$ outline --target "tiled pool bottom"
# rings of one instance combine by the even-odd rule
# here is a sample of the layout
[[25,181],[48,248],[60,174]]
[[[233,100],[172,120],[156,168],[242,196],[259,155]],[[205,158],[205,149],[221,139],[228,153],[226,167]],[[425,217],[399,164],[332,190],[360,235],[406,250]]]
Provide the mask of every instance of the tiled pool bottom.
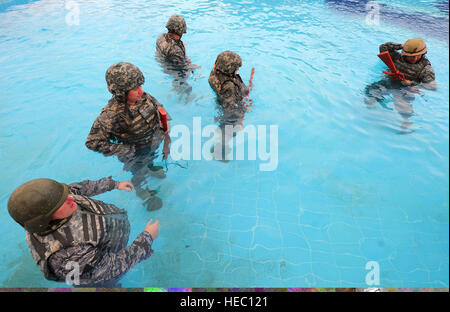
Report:
[[[377,261],[380,269],[380,285],[386,287],[420,287],[427,285],[446,287],[448,267],[445,259],[448,246],[436,230],[419,224],[433,222],[429,220],[419,220],[412,213],[406,214],[383,197],[376,194],[377,190],[361,183],[352,189],[344,187],[334,192],[327,188],[333,175],[322,172],[303,178],[297,178],[297,186],[286,185],[287,177],[295,171],[283,168],[273,173],[258,172],[257,165],[247,162],[236,162],[228,164],[211,164],[212,170],[193,166],[185,171],[179,169],[175,175],[188,173],[192,182],[187,185],[185,203],[168,203],[167,209],[156,212],[154,217],[162,220],[161,241],[155,244],[155,254],[151,260],[143,263],[126,275],[122,283],[128,287],[137,287],[142,284],[142,276],[149,277],[148,284],[157,287],[261,287],[367,287],[366,277],[370,270],[365,269],[368,261]],[[235,178],[231,181],[222,177],[230,175],[231,169]],[[203,181],[203,192],[199,192],[198,181]],[[323,193],[319,192],[316,183],[322,184]]]
[[[376,193],[376,189],[362,184],[358,185],[357,190],[343,188],[334,192],[318,192],[317,182],[325,191],[333,176],[324,172],[316,172],[312,175],[297,179],[298,183],[295,187],[290,187],[284,182],[291,171],[283,167],[276,172],[260,172],[256,163],[246,162],[223,163],[213,162],[206,164],[192,162],[188,170],[171,169],[171,181],[179,181],[189,177],[191,182],[184,189],[174,188],[165,179],[166,187],[160,194],[166,199],[163,209],[150,213],[142,209],[128,209],[132,226],[131,241],[137,236],[146,220],[153,218],[161,220],[160,236],[155,242],[153,256],[134,267],[121,280],[120,287],[195,287],[223,287],[227,288],[258,287],[351,287],[359,288],[374,287],[447,287],[448,265],[445,261],[449,246],[441,237],[437,228],[423,226],[434,220],[419,220],[411,213],[405,214]],[[2,287],[62,287],[66,285],[46,281],[32,261],[25,243],[19,243],[22,258],[8,261],[14,273],[3,283]],[[367,285],[366,277],[370,271],[365,266],[370,260],[379,263],[380,285]],[[127,199],[119,194],[124,201],[118,204],[114,198],[110,200],[121,206],[133,207],[136,203],[134,197]],[[185,192],[185,202],[171,202],[169,198],[180,198],[176,192]],[[234,181],[226,180],[223,175],[230,176],[232,169]],[[203,181],[203,192],[199,192],[198,181]]]
[[[416,97],[410,134],[400,135],[401,118],[391,103],[367,109],[361,93],[365,86],[379,80],[385,67],[376,56],[378,45],[389,40],[402,41],[424,34],[386,23],[376,28],[365,24],[364,16],[342,17],[322,2],[302,1],[291,3],[226,1],[223,6],[203,1],[178,2],[190,30],[186,36],[190,59],[202,66],[197,80],[189,80],[197,97],[189,104],[181,103],[172,95],[170,79],[153,60],[154,43],[173,11],[173,2],[153,1],[149,10],[135,10],[149,4],[143,0],[82,2],[81,24],[71,28],[65,23],[66,9],[52,1],[42,0],[1,12],[0,27],[2,77],[0,97],[3,124],[1,137],[3,174],[1,201],[4,208],[12,188],[31,178],[51,176],[67,183],[112,175],[119,180],[130,179],[116,158],[103,156],[86,149],[84,140],[93,122],[110,95],[106,89],[104,74],[107,67],[120,60],[135,62],[146,74],[145,89],[163,103],[178,124],[190,125],[194,117],[201,116],[205,123],[213,123],[215,99],[207,79],[216,55],[224,49],[236,50],[243,58],[242,77],[247,83],[252,66],[256,68],[252,98],[256,106],[246,116],[245,125],[279,125],[279,166],[275,172],[260,172],[255,162],[227,162],[189,161],[187,170],[172,165],[165,180],[148,182],[157,187],[165,206],[159,211],[148,213],[134,193],[113,192],[97,197],[128,210],[132,230],[130,242],[142,231],[150,217],[161,221],[160,235],[153,246],[155,254],[128,272],[121,281],[121,287],[366,287],[367,263],[379,263],[380,287],[448,287],[448,44],[431,36],[426,38],[430,60],[435,67],[439,89]],[[46,281],[32,259],[25,242],[23,230],[11,220],[5,208],[0,211],[2,244],[0,248],[0,287],[60,287],[65,285]],[[80,119],[61,120],[69,112]]]

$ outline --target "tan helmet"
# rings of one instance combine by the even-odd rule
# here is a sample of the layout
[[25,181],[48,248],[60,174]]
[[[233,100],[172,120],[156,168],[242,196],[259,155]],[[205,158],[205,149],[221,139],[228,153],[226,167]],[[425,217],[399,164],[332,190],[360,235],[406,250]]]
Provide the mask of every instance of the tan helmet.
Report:
[[8,201],[8,211],[12,218],[30,233],[40,233],[50,229],[50,223],[53,213],[63,205],[68,195],[68,186],[62,183],[49,179],[36,179],[27,182],[14,190]]
[[414,38],[406,41],[407,42],[403,45],[402,54],[404,56],[413,56],[422,55],[426,53],[427,52],[427,48],[425,43],[423,39],[419,38]]

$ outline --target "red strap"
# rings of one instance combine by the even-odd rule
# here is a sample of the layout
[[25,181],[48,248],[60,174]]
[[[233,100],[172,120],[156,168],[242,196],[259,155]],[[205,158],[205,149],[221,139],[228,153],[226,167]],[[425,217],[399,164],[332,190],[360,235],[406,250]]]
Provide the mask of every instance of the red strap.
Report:
[[251,105],[253,105],[253,103],[251,99],[248,99],[250,92],[253,86],[253,84],[252,82],[255,70],[255,68],[252,68],[251,72],[251,76],[249,82],[249,86],[247,95],[244,97],[242,101],[248,106]]
[[179,40],[180,38],[180,36],[172,33],[167,33],[174,38]]

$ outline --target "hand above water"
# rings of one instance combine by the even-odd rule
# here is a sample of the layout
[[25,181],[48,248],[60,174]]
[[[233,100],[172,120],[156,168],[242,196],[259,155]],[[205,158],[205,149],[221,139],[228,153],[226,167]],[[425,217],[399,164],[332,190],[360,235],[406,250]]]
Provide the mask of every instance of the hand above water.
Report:
[[118,188],[116,189],[123,190],[130,192],[132,191],[134,187],[132,183],[128,181],[122,181],[124,182],[119,182]]
[[413,81],[409,80],[403,80],[405,81],[401,81],[402,85],[407,86],[411,86],[413,83]]
[[151,219],[147,224],[144,231],[148,232],[152,237],[154,241],[158,236],[159,232],[159,228],[160,224],[159,225],[159,220],[154,220],[156,221],[152,224],[153,219]]
[[191,70],[195,69],[199,69],[202,67],[200,65],[192,64],[189,65],[189,66]]

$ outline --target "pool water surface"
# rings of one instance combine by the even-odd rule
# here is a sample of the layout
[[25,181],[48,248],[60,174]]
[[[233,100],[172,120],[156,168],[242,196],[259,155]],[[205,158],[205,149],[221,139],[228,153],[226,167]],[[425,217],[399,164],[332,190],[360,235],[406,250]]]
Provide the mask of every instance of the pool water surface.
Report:
[[[105,72],[110,65],[124,60],[140,67],[146,79],[143,89],[161,102],[173,118],[171,126],[184,125],[192,130],[194,118],[200,117],[203,125],[214,124],[217,113],[214,94],[208,83],[208,77],[217,55],[224,50],[236,51],[242,57],[243,65],[239,72],[245,83],[249,81],[251,69],[256,68],[250,97],[254,104],[245,117],[244,126],[275,125],[278,130],[278,162],[274,171],[260,171],[261,160],[232,160],[228,162],[201,160],[168,160],[166,179],[149,178],[147,183],[157,190],[164,204],[158,211],[147,211],[136,194],[117,190],[94,197],[128,210],[131,226],[130,243],[140,234],[150,218],[161,220],[160,234],[153,246],[154,255],[132,268],[121,280],[121,287],[368,287],[366,279],[375,261],[379,268],[379,287],[449,287],[449,92],[448,1],[379,1],[380,17],[378,24],[368,23],[365,0],[355,10],[354,1],[208,1],[146,1],[140,0],[42,1],[0,1],[0,125],[0,204],[0,237],[0,287],[61,287],[65,285],[45,280],[32,258],[25,241],[25,231],[11,219],[7,210],[7,199],[16,187],[31,179],[45,177],[68,183],[111,176],[120,181],[132,179],[116,157],[106,157],[85,148],[85,140],[95,119],[111,97],[106,87]],[[412,102],[414,113],[405,121],[389,96],[383,104],[366,105],[364,90],[366,86],[383,78],[384,65],[377,57],[379,44],[390,41],[402,42],[415,37],[424,37],[428,48],[428,57],[436,73],[437,91],[421,89]],[[156,38],[165,31],[165,24],[172,14],[183,15],[189,28],[183,38],[190,61],[201,66],[188,80],[193,96],[189,102],[173,92],[172,77],[164,73],[154,57]],[[72,15],[75,11],[66,7],[69,2],[78,6],[78,19]]]

